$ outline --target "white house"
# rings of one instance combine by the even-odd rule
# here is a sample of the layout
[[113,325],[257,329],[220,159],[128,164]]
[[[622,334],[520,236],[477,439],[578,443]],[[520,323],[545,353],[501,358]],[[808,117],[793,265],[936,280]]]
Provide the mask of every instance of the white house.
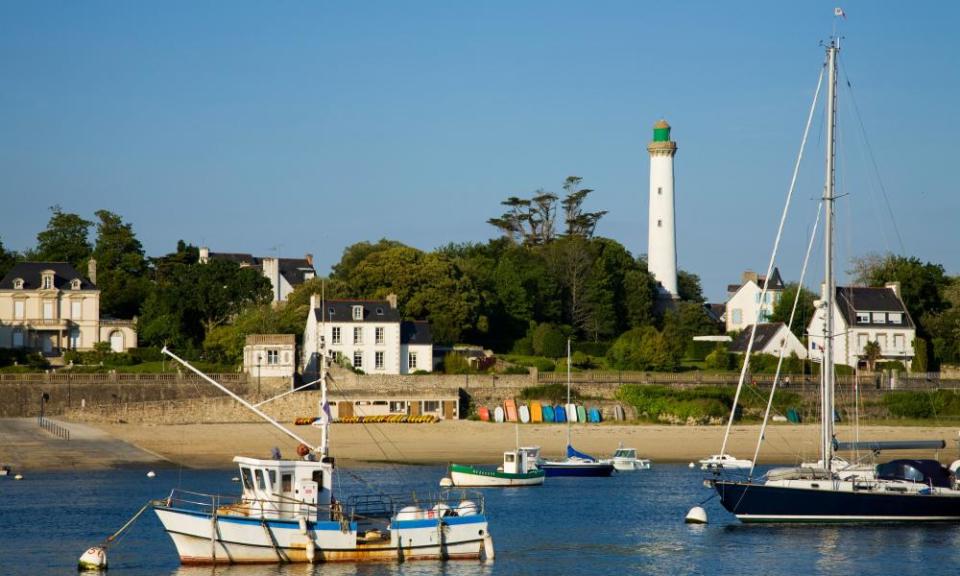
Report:
[[[880,345],[880,361],[900,361],[909,369],[914,355],[913,343],[916,335],[915,326],[900,296],[900,283],[890,283],[883,287],[836,287],[834,314],[835,322],[834,330],[835,362],[854,367],[866,365],[864,350],[868,342],[875,341]],[[825,300],[819,300],[813,318],[808,326],[811,359],[822,360],[825,319]]]
[[242,267],[248,267],[256,269],[271,282],[273,289],[273,302],[285,301],[295,288],[306,281],[316,277],[312,254],[306,254],[304,258],[290,258],[256,257],[250,254],[242,253],[222,253],[212,252],[206,247],[200,247],[199,252],[199,263],[203,264],[208,262],[212,259],[235,261]]
[[39,351],[48,356],[56,357],[69,350],[90,351],[98,342],[109,342],[114,353],[137,347],[136,321],[102,318],[100,314],[100,291],[96,286],[96,260],[90,259],[88,263],[88,277],[83,277],[70,264],[61,262],[24,262],[16,264],[0,281],[0,348],[21,348]]
[[782,296],[784,285],[778,269],[774,268],[770,278],[768,289],[761,302],[763,287],[766,277],[751,271],[743,272],[741,284],[728,285],[728,299],[725,306],[725,328],[727,332],[743,330],[757,322],[763,323],[769,320],[775,306]]
[[433,353],[432,336],[429,323],[420,321],[403,321],[397,309],[396,296],[391,294],[386,300],[328,300],[321,305],[317,296],[313,294],[304,334],[302,365],[305,378],[315,377],[317,373],[317,358],[321,341],[325,343],[328,353],[369,374],[407,374],[419,371],[433,371]]
[[243,354],[243,361],[244,371],[253,377],[293,379],[296,366],[295,351],[295,336],[291,334],[250,334],[246,338]]
[[[771,323],[758,324],[754,341],[753,353],[761,353],[779,356],[782,350],[785,358],[789,358],[793,353],[802,360],[808,356],[804,345],[783,322]],[[730,344],[729,351],[744,354],[748,346],[752,326],[746,326]]]

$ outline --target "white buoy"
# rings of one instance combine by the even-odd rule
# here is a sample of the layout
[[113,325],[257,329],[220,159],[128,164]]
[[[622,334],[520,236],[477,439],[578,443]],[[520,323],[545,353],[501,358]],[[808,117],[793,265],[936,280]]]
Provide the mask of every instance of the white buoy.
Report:
[[22,480],[23,478],[24,477],[20,474],[16,474],[14,477],[14,480]]
[[447,477],[443,477],[440,481],[439,484],[441,488],[448,488],[453,486],[453,483],[451,478]]
[[690,462],[688,465],[688,468],[692,469],[695,468],[695,464],[694,462]]
[[146,475],[149,478],[153,478],[157,475],[156,474],[155,472],[151,470],[152,471],[148,471]]
[[707,524],[708,521],[705,509],[700,506],[695,506],[688,512],[685,518],[685,523],[692,524]]
[[240,482],[240,478],[235,476],[231,478],[232,483],[233,482]]
[[105,548],[98,546],[87,549],[81,556],[78,562],[78,569],[82,571],[95,571],[106,570],[108,566],[106,552]]

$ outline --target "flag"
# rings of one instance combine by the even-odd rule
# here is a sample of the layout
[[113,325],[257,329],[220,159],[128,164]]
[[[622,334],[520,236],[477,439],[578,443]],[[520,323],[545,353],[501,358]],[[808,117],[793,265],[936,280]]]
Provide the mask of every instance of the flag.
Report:
[[846,16],[844,10],[840,7],[836,7],[834,12],[835,16],[845,18],[846,20]]

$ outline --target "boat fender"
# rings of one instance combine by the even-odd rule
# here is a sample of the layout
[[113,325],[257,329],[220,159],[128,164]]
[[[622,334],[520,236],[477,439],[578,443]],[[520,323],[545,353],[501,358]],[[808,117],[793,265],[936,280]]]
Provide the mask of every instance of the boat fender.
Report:
[[708,521],[705,509],[700,506],[695,506],[688,512],[685,518],[685,523],[690,524],[707,524]]
[[457,512],[458,516],[473,516],[479,513],[477,504],[472,501],[468,500],[464,500],[460,502],[457,508]]
[[494,560],[495,556],[495,552],[493,543],[492,538],[488,530],[484,535],[482,549],[483,561],[490,561]]
[[298,516],[298,521],[299,529],[301,534],[306,535],[307,533],[307,523],[306,519],[302,516],[300,516],[299,518]]
[[435,505],[430,512],[441,518],[450,515],[453,511],[451,507],[445,503],[442,502]]
[[107,560],[106,549],[99,546],[88,548],[81,556],[78,562],[78,570],[83,571],[95,571],[106,570],[108,566]]

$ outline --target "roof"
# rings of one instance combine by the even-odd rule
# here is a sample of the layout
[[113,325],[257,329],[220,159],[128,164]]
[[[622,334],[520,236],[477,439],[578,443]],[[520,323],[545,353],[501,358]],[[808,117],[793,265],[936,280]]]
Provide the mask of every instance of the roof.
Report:
[[[774,339],[781,329],[785,327],[785,324],[781,322],[775,323],[763,323],[757,325],[756,334],[754,341],[754,351],[762,351],[775,340]],[[753,325],[749,325],[737,335],[729,347],[729,352],[745,353],[747,349]]]
[[[317,321],[338,322],[377,322],[382,323],[401,322],[401,317],[398,310],[391,307],[388,301],[384,300],[327,300],[324,304],[324,308],[315,308],[313,312]],[[353,306],[363,306],[362,320],[353,320]]]
[[248,334],[245,342],[246,346],[257,345],[270,345],[295,346],[295,336],[292,334]]
[[726,303],[704,303],[704,309],[708,317],[713,321],[719,323],[721,322],[726,308]]
[[[771,274],[768,289],[775,291],[782,291],[785,287],[784,283],[777,267],[774,268]],[[727,289],[728,293],[732,294],[738,291],[746,282],[739,284],[728,284]],[[765,281],[766,281],[766,276],[758,275],[756,281],[757,286],[762,289]]]
[[902,313],[904,317],[904,323],[899,325],[912,328],[914,324],[903,302],[893,289],[888,287],[845,287],[837,286],[836,291],[836,303],[848,326],[856,325],[861,326],[891,326],[886,322],[874,324],[872,314],[869,323],[861,323],[856,321],[856,312],[893,312]]
[[308,260],[304,258],[281,258],[279,263],[280,273],[292,287],[302,284],[303,282],[316,276],[315,270]]
[[80,274],[76,270],[71,264],[63,262],[22,262],[15,265],[0,281],[0,289],[9,290],[14,289],[14,280],[19,278],[24,281],[23,290],[36,290],[40,288],[42,280],[42,273],[46,270],[54,270],[54,287],[58,289],[69,289],[71,281],[75,279],[81,279],[80,290],[97,290],[96,286]]
[[432,333],[430,325],[427,321],[404,321],[401,326],[401,344],[426,345],[432,344]]

